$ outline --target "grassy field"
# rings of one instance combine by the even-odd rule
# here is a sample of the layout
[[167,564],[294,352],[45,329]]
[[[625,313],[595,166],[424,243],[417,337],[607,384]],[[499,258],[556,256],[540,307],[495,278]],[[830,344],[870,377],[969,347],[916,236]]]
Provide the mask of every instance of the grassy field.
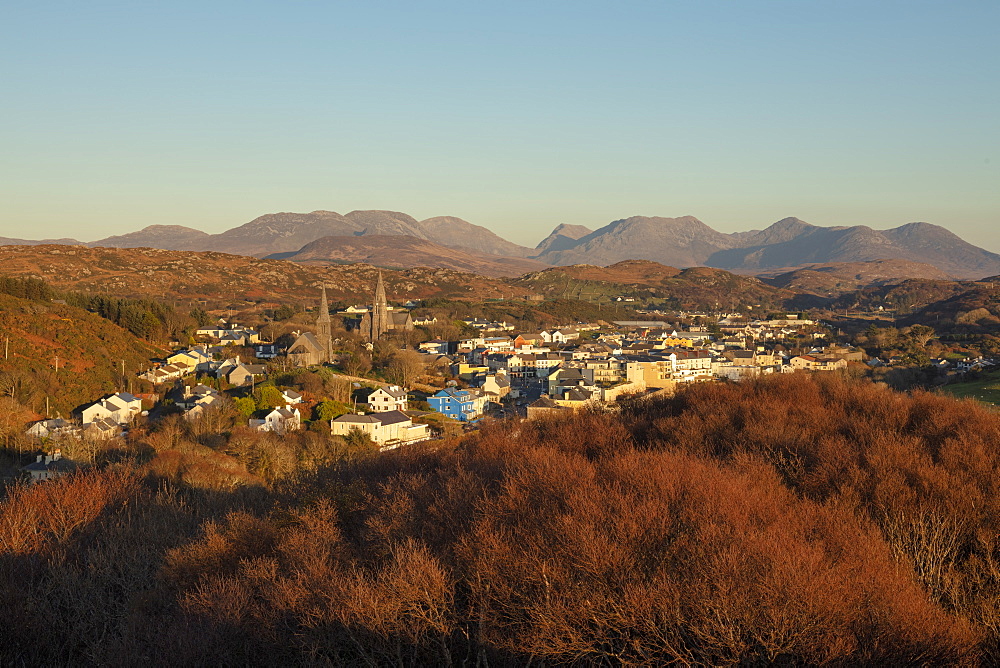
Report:
[[983,374],[979,378],[973,381],[946,385],[941,389],[946,393],[958,398],[973,398],[986,403],[1000,406],[1000,370]]

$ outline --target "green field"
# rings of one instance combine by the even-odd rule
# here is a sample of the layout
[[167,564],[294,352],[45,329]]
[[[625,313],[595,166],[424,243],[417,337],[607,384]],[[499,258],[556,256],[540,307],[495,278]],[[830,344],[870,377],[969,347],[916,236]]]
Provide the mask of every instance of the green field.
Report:
[[958,398],[972,398],[987,403],[1000,406],[1000,370],[983,374],[975,381],[950,384],[942,388],[943,392]]

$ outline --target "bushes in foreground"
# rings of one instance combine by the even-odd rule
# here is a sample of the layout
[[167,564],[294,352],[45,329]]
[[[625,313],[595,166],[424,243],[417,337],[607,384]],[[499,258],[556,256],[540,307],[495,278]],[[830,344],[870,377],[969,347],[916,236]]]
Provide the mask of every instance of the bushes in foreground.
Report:
[[[693,388],[672,399],[635,403],[616,414],[580,414],[567,419],[503,423],[456,441],[344,462],[289,483],[221,493],[108,470],[17,491],[4,501],[0,513],[37,520],[0,526],[0,576],[14,606],[40,629],[59,629],[58,638],[40,646],[27,630],[4,628],[0,651],[4,662],[52,663],[520,664],[805,663],[995,663],[998,657],[997,453],[1000,417],[970,404],[925,394],[907,396],[868,384],[797,376],[737,386],[713,385]],[[68,494],[105,499],[79,507],[78,522],[41,523],[25,509],[47,507]]]

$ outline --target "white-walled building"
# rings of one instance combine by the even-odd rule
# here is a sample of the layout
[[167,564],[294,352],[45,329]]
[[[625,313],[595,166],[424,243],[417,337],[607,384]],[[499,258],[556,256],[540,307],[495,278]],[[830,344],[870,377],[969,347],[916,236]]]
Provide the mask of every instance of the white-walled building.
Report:
[[408,409],[407,396],[407,390],[399,386],[393,385],[377,388],[368,396],[368,403],[372,411],[378,413],[393,411],[404,411]]
[[357,429],[368,435],[374,443],[386,449],[390,449],[404,444],[413,443],[429,439],[431,435],[429,426],[424,424],[413,424],[411,418],[399,411],[389,411],[364,415],[348,414],[338,417],[331,421],[331,433],[336,436],[345,436],[353,429]]

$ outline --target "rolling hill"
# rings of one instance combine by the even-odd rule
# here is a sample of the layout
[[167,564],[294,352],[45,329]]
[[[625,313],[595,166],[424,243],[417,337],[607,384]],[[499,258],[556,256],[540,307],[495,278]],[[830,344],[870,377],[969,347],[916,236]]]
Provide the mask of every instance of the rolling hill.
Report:
[[[274,301],[312,305],[317,298],[319,285],[326,284],[331,300],[363,301],[371,298],[379,269],[368,264],[308,266],[284,260],[265,259],[214,252],[173,251],[146,248],[128,249],[97,247],[48,245],[44,246],[0,246],[0,263],[3,273],[13,276],[41,278],[54,287],[124,297],[140,297],[164,300],[206,300],[216,303],[227,300]],[[461,300],[522,297],[534,294],[530,289],[513,287],[502,280],[446,269],[416,268],[383,272],[389,298],[399,300],[438,298]]]
[[[727,271],[708,267],[691,267],[684,270],[645,260],[629,260],[605,267],[590,265],[575,265],[551,268],[523,276],[515,283],[533,289],[547,296],[559,296],[606,301],[625,295],[664,300],[674,307],[688,310],[752,308],[771,309],[797,308],[802,306],[802,296],[793,291],[769,285],[754,277],[738,275]],[[819,305],[820,301],[811,299],[810,304]]]
[[123,390],[121,365],[124,360],[126,375],[132,378],[136,372],[150,368],[149,358],[162,355],[163,351],[97,315],[75,307],[53,303],[41,303],[0,293],[0,338],[9,339],[9,358],[0,357],[0,391],[37,413],[44,414],[45,398],[49,398],[52,417],[59,413],[66,417],[80,404],[96,400],[105,394]]
[[907,279],[951,280],[950,276],[945,272],[932,265],[901,260],[877,260],[866,262],[817,264],[782,272],[758,274],[757,277],[771,285],[799,292],[805,292],[822,296],[835,296],[845,292],[862,289],[871,286],[896,285]]

